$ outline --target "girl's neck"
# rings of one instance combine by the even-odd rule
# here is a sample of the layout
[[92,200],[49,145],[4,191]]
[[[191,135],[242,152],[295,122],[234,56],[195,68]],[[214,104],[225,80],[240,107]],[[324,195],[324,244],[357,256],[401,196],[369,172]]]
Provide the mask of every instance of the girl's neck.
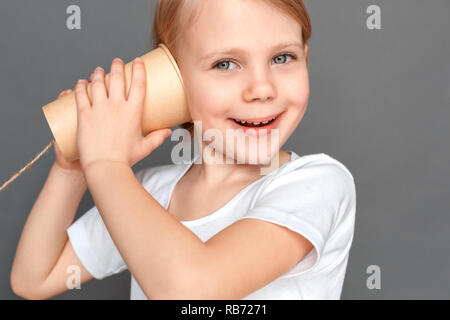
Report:
[[[206,160],[205,159],[204,153],[201,154],[202,162],[198,164],[194,163],[191,168],[191,174],[196,177],[194,178],[203,185],[216,186],[219,184],[238,183],[250,181],[255,181],[263,176],[261,173],[261,168],[269,168],[269,165],[233,164],[226,164],[224,159],[221,164],[216,164]],[[276,169],[291,160],[291,154],[281,149],[278,154],[279,165],[272,168],[270,172]],[[274,160],[277,157],[273,157]]]

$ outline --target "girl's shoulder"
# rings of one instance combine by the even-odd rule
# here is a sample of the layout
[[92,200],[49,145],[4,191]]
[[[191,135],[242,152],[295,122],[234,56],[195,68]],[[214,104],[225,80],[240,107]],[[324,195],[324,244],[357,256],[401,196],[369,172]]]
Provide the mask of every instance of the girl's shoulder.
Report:
[[351,210],[356,206],[356,188],[353,176],[348,168],[339,160],[325,153],[311,154],[300,156],[292,152],[291,161],[286,163],[273,173],[265,182],[258,193],[258,200],[272,207],[276,202],[279,207],[291,207],[304,208],[323,208],[324,213],[329,208],[348,207],[343,210],[329,211],[332,212],[344,212],[352,214]]
[[301,156],[294,152],[295,151],[290,151],[292,156],[291,157],[291,161],[287,163],[279,169],[277,173],[282,175],[288,172],[306,170],[312,169],[317,170],[328,170],[339,171],[351,178],[354,182],[354,178],[347,166],[337,159],[327,154],[323,153],[310,154]]
[[304,190],[308,193],[314,192],[335,194],[344,197],[356,198],[356,188],[354,178],[349,169],[339,160],[325,153],[310,154],[300,156],[291,150],[292,154],[291,161],[287,162],[278,169],[271,173],[263,185],[264,193],[279,192],[284,192],[288,194],[293,190]]

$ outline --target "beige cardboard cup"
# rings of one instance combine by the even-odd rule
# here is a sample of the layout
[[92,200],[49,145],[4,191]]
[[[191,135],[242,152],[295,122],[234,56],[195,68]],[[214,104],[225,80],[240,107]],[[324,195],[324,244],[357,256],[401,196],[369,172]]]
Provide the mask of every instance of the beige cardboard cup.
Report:
[[[144,106],[142,124],[143,135],[155,129],[168,128],[190,121],[191,121],[184,89],[184,84],[178,67],[175,60],[168,49],[164,44],[160,44],[157,48],[141,57],[145,65],[147,81],[147,88]],[[74,92],[70,93],[42,107],[46,119],[54,137],[67,162],[79,159],[77,144],[77,107]],[[131,84],[132,61],[125,65],[126,91],[128,95]],[[109,73],[105,77],[106,86],[109,87]],[[91,99],[91,82],[88,85],[88,94]]]

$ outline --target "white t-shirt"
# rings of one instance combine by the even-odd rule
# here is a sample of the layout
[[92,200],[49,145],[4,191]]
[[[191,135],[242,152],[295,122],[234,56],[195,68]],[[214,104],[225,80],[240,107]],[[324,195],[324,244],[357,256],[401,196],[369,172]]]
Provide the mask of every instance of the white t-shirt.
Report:
[[[250,294],[242,299],[340,299],[350,249],[353,241],[356,202],[356,194],[353,176],[345,166],[337,160],[323,153],[300,156],[290,150],[291,160],[243,189],[221,208],[211,214],[195,220],[181,222],[204,242],[237,220],[248,218],[262,219],[288,228],[302,235],[312,243],[314,248],[290,270],[267,285]],[[95,205],[67,229],[69,239],[78,257],[88,271],[98,280],[128,269],[113,242]],[[187,164],[169,164],[146,168],[136,172],[136,177],[144,187],[166,210],[175,185],[188,170],[199,154]],[[132,275],[130,299],[148,299]]]

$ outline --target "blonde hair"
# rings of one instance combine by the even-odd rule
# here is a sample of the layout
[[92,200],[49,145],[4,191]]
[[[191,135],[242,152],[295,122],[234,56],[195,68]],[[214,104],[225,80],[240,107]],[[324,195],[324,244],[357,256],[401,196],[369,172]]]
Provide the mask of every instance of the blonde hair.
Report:
[[[158,0],[157,6],[155,11],[152,34],[154,49],[161,43],[165,44],[176,60],[178,56],[177,49],[177,45],[181,38],[184,29],[193,23],[200,13],[206,0]],[[266,2],[295,20],[299,23],[302,29],[302,40],[304,45],[307,45],[311,35],[311,21],[307,10],[302,0],[260,0]],[[189,130],[192,137],[193,133],[193,122],[188,122],[181,124],[182,128]],[[308,54],[306,54],[306,63],[308,66]]]

